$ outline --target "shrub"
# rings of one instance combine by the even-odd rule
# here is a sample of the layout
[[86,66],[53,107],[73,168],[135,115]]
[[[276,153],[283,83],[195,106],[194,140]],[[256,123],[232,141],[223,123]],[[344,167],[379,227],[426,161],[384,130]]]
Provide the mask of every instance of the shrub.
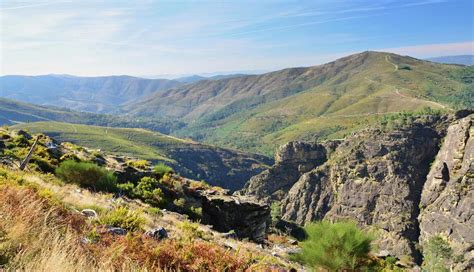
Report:
[[449,263],[452,256],[452,250],[448,242],[444,240],[440,235],[431,237],[423,247],[423,252],[424,258],[423,262],[422,267],[428,271],[449,271],[446,266]]
[[163,191],[159,187],[159,181],[153,178],[149,177],[143,177],[136,186],[130,182],[122,184],[117,185],[117,187],[121,192],[130,197],[135,198],[139,198],[145,202],[152,205],[157,206],[164,204],[165,200]]
[[160,164],[155,165],[153,169],[153,172],[157,175],[161,177],[162,177],[166,174],[172,173],[174,172],[172,168],[162,163],[158,163]]
[[280,202],[276,201],[271,204],[271,214],[272,222],[276,222],[281,216],[281,206]]
[[130,160],[126,162],[127,165],[138,169],[146,170],[150,168],[150,163],[146,160]]
[[371,247],[372,238],[367,234],[360,230],[354,223],[346,222],[331,223],[326,221],[315,223],[309,223],[305,228],[309,238],[301,243],[302,251],[292,257],[296,260],[311,266],[314,268],[321,267],[325,268],[331,271],[336,271],[348,269],[360,269],[363,262],[367,260]]
[[137,212],[129,210],[124,207],[120,207],[108,213],[99,220],[101,224],[107,225],[115,227],[119,227],[130,231],[134,231],[141,230],[142,226],[145,222],[144,218]]
[[116,178],[112,172],[106,170],[106,169],[92,163],[80,162],[69,160],[61,163],[59,167],[56,170],[56,175],[61,179],[67,183],[74,183],[84,187],[92,188],[96,190],[112,191],[116,191]]
[[159,181],[153,178],[149,177],[143,177],[137,185],[133,190],[133,196],[140,198],[147,203],[158,206],[164,203],[164,195],[162,191],[159,187]]

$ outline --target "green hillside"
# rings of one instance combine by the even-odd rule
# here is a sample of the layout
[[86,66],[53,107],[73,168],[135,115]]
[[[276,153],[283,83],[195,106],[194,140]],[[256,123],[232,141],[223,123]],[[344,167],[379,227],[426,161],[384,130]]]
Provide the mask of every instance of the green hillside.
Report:
[[377,120],[379,116],[390,113],[405,111],[416,111],[427,107],[448,112],[458,108],[474,108],[474,67],[438,64],[388,53],[365,52],[346,57],[324,65],[305,68],[292,68],[256,76],[249,76],[213,81],[205,81],[180,87],[163,93],[156,94],[146,101],[135,104],[126,109],[129,114],[136,116],[167,116],[171,118],[179,118],[189,124],[175,134],[190,137],[202,141],[259,153],[272,154],[277,146],[290,140],[318,138],[337,138]]
[[66,141],[90,148],[97,149],[114,154],[121,154],[149,160],[155,163],[164,162],[170,165],[182,175],[191,178],[205,180],[212,184],[221,186],[233,190],[242,188],[245,182],[252,176],[266,168],[272,162],[267,157],[196,143],[189,140],[185,140],[143,129],[115,128],[83,125],[55,122],[35,122],[15,125],[12,129],[24,129],[33,133],[43,133],[59,141]]

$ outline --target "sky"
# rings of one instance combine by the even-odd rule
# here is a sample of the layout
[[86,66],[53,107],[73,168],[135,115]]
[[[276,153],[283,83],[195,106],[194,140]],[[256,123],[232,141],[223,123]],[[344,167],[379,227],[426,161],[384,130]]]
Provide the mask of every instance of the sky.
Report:
[[217,72],[224,73],[248,71],[268,71],[291,67],[318,65],[350,54],[368,50],[385,51],[422,58],[451,55],[474,54],[474,0],[336,0],[288,1],[273,0],[207,1],[153,1],[149,0],[121,1],[78,0],[74,1],[18,1],[0,0],[0,74],[38,75],[43,74],[67,74],[87,76],[106,75],[133,75],[138,76],[203,74]]

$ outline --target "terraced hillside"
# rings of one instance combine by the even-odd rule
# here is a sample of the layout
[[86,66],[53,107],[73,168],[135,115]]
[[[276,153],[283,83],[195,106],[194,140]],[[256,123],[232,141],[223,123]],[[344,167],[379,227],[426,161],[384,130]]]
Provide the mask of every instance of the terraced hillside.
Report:
[[15,129],[24,129],[34,133],[43,133],[61,142],[65,141],[115,154],[127,155],[151,161],[154,163],[163,162],[170,165],[183,176],[200,180],[206,180],[211,184],[234,190],[242,188],[245,182],[252,176],[266,169],[267,165],[271,164],[271,160],[263,156],[201,144],[190,140],[185,140],[143,129],[115,128],[83,125],[55,122],[35,122],[15,125]]
[[294,139],[329,138],[338,138],[357,128],[375,121],[378,116],[394,112],[419,110],[428,107],[449,112],[453,108],[472,108],[474,104],[474,67],[438,64],[388,53],[365,52],[346,57],[324,65],[305,68],[292,68],[256,76],[249,76],[213,81],[203,81],[156,94],[141,102],[126,107],[124,111],[133,116],[156,116],[181,119],[189,124],[176,135],[193,137],[195,139],[235,148],[268,154],[273,153],[275,147]]

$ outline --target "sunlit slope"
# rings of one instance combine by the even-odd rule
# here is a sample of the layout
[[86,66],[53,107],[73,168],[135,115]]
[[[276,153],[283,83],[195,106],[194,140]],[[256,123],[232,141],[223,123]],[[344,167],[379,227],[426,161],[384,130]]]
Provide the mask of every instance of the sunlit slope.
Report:
[[149,160],[155,163],[162,162],[169,164],[182,175],[196,179],[203,179],[211,183],[231,189],[240,189],[249,178],[267,167],[272,162],[267,158],[262,156],[198,143],[169,136],[156,132],[142,129],[124,128],[117,128],[83,125],[55,122],[36,122],[16,125],[12,128],[19,128],[27,130],[33,133],[43,133],[59,141],[66,141],[90,148],[97,149],[114,154],[126,155]]
[[295,93],[286,97],[248,107],[243,106],[241,110],[230,112],[229,106],[200,118],[183,131],[180,135],[190,135],[198,139],[237,148],[271,154],[276,146],[295,139],[328,138],[338,138],[358,127],[362,127],[372,122],[384,114],[405,111],[415,111],[428,107],[439,110],[450,111],[456,108],[471,107],[474,103],[474,90],[473,86],[474,68],[452,65],[437,64],[387,53],[366,52],[341,59],[329,64],[308,69],[301,77],[314,78],[321,76],[319,83],[310,88]]

